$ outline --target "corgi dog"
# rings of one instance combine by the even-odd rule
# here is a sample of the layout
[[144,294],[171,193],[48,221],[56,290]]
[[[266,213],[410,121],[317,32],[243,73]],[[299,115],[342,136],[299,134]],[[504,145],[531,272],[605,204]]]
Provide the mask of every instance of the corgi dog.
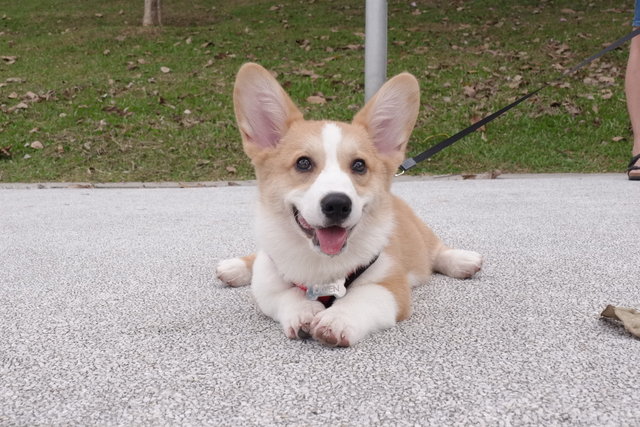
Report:
[[292,339],[311,338],[331,346],[352,346],[375,331],[389,328],[411,315],[411,287],[427,282],[433,271],[461,279],[471,277],[481,269],[482,257],[476,252],[449,248],[416,216],[408,205],[390,192],[393,177],[404,158],[406,146],[419,112],[419,84],[411,74],[402,73],[387,81],[355,116],[351,123],[307,120],[271,74],[258,64],[248,63],[239,68],[234,89],[234,107],[244,149],[255,169],[259,194],[256,223],[258,249],[256,254],[222,261],[216,268],[217,278],[231,286],[250,285],[257,304],[263,313],[280,323],[286,336]]

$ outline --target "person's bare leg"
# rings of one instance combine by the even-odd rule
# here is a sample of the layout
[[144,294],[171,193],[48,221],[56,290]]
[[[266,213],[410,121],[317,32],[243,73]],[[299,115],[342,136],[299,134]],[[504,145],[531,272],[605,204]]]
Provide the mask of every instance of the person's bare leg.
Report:
[[[634,141],[632,151],[632,156],[640,154],[640,36],[632,38],[625,77],[625,91],[628,111],[632,126]],[[640,170],[630,171],[631,176],[640,177]],[[634,165],[640,166],[640,158]]]

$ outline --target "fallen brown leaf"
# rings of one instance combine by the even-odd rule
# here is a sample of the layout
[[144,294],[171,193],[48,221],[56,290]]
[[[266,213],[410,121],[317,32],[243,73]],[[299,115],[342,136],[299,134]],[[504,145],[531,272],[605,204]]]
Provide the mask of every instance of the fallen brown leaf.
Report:
[[463,91],[465,96],[472,98],[475,97],[476,93],[476,91],[474,87],[470,86],[463,86]]
[[44,145],[39,141],[33,141],[30,145],[31,148],[36,149],[43,149],[44,147]]
[[604,83],[608,85],[613,85],[615,82],[615,78],[610,76],[598,76],[598,81],[602,83]]
[[0,56],[0,59],[6,63],[8,65],[14,64],[17,61],[18,57],[16,56]]
[[315,73],[314,71],[305,69],[300,69],[302,70],[294,71],[295,75],[296,74],[309,77],[313,80],[315,80],[321,77],[321,76]]
[[326,100],[323,96],[316,95],[312,95],[307,98],[306,101],[311,104],[317,104],[321,105],[326,104],[327,101]]
[[307,39],[299,39],[294,41],[299,45],[299,47],[305,50],[305,51],[309,51],[311,46],[310,45],[310,41]]
[[603,89],[605,90],[601,90],[601,98],[607,100],[605,99],[609,99],[613,97],[613,93],[612,91],[608,89]]
[[122,117],[127,117],[132,115],[133,113],[124,109],[124,110],[114,105],[110,105],[103,108],[102,110],[106,112],[113,113],[121,116]]
[[569,101],[564,101],[562,104],[568,113],[569,113],[574,116],[578,116],[582,113],[581,109],[574,103]]
[[626,330],[633,335],[640,338],[640,312],[634,309],[630,308],[616,307],[609,304],[601,314],[602,317],[621,321]]
[[338,49],[345,50],[359,50],[364,49],[364,45],[362,44],[349,44],[345,46]]
[[203,122],[203,120],[198,119],[190,117],[191,116],[186,116],[181,119],[180,122],[181,125],[186,128],[190,128],[199,124]]

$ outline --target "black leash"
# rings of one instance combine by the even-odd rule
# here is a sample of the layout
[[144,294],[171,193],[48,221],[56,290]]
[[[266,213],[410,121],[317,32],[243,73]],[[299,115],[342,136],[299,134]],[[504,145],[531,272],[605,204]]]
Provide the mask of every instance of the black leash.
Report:
[[[442,150],[488,123],[492,121],[531,97],[552,84],[546,82],[543,86],[523,96],[512,103],[482,119],[470,126],[431,147],[425,151],[413,157],[407,159],[400,165],[399,170],[396,176],[401,175],[421,162],[431,157]],[[615,49],[640,33],[640,28],[637,28],[600,51],[584,60],[575,66],[565,72],[563,77],[570,75],[607,53]]]

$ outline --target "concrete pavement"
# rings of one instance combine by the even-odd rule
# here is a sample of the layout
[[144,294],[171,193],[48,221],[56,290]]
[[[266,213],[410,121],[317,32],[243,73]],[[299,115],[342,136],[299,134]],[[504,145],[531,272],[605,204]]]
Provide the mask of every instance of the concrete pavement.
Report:
[[410,179],[397,182],[394,188],[449,245],[477,251],[485,255],[485,270],[473,280],[459,281],[438,275],[414,292],[414,314],[410,319],[349,349],[327,349],[312,341],[289,341],[276,323],[260,314],[252,303],[249,288],[226,289],[212,275],[216,262],[253,251],[252,214],[257,189],[252,185],[187,188],[36,188],[32,185],[3,185],[0,189],[0,425],[338,425],[640,425],[638,398],[640,371],[640,342],[618,325],[598,318],[607,303],[640,309],[640,184],[620,175],[506,175],[493,180]]

